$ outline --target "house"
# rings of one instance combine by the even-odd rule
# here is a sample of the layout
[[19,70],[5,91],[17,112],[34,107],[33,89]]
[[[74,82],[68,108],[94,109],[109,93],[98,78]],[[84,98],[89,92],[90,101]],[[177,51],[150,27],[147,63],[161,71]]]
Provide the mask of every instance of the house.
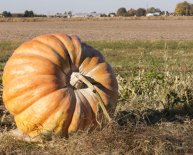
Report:
[[160,16],[162,14],[160,12],[156,12],[152,14],[154,14],[154,16]]
[[160,16],[162,14],[160,12],[156,12],[154,13],[148,13],[145,15],[149,17],[150,16]]
[[153,13],[148,13],[145,15],[149,17],[150,16],[154,16]]
[[75,17],[80,18],[94,17],[99,17],[102,15],[100,13],[92,12],[90,13],[77,13],[72,16],[73,17],[77,18]]
[[85,18],[89,17],[89,14],[87,13],[77,13],[75,14],[71,17],[80,18]]

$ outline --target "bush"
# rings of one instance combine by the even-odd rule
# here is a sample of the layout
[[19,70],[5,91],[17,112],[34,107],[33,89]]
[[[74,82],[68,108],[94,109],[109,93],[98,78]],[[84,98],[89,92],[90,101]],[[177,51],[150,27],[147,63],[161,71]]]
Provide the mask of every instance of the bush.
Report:
[[30,11],[26,10],[24,13],[24,17],[34,17],[35,16],[33,12],[34,11]]
[[2,15],[5,17],[11,17],[13,15],[11,13],[7,11],[3,11]]
[[108,16],[104,13],[99,16],[101,17],[106,17]]
[[161,12],[161,10],[159,8],[151,7],[147,9],[147,13],[150,13]]
[[131,8],[132,9],[128,10],[128,16],[135,16],[136,14],[136,10]]
[[122,8],[124,7],[120,8],[117,10],[117,16],[128,16],[128,12],[127,12],[126,8]]
[[146,10],[143,8],[139,8],[138,10],[137,8],[136,15],[137,16],[145,16],[146,14]]

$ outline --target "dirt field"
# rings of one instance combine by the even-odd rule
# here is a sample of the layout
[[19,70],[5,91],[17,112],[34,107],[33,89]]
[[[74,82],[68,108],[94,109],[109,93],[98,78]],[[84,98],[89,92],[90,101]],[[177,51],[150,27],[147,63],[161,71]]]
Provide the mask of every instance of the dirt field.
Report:
[[96,21],[91,21],[59,21],[53,22],[49,21],[43,22],[0,22],[0,41],[5,40],[9,40],[16,41],[25,40],[29,39],[38,35],[50,33],[59,33],[76,34],[80,36],[84,40],[158,40],[162,39],[169,40],[193,40],[193,20],[118,20]]

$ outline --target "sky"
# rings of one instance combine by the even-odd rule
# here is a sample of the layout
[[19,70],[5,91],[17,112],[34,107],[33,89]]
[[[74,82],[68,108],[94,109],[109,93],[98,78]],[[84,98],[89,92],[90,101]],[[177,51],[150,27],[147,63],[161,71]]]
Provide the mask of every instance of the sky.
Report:
[[[26,10],[32,10],[36,13],[45,14],[49,15],[54,14],[58,12],[63,13],[66,11],[72,11],[73,13],[86,12],[91,12],[95,11],[99,13],[103,13],[116,12],[118,8],[123,7],[125,7],[128,11],[128,9],[132,8],[136,9],[141,7],[145,8],[153,6],[157,8],[159,8],[164,11],[170,11],[170,12],[174,11],[176,4],[180,2],[183,2],[185,0],[0,0],[0,12],[7,11],[9,11],[13,13],[21,13],[25,11]],[[193,0],[188,0],[189,3],[193,3]]]

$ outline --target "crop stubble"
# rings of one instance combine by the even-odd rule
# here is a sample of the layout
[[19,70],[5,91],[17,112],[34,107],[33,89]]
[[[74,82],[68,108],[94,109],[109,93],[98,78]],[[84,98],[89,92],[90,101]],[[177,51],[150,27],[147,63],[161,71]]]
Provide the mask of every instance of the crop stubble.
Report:
[[76,34],[77,35],[84,40],[161,40],[193,40],[193,20],[98,20],[94,21],[90,20],[78,21],[79,20],[72,21],[68,20],[64,21],[55,21],[55,22],[51,21],[35,22],[0,22],[0,41],[6,40],[7,41],[22,41],[30,39],[41,34],[58,33]]

